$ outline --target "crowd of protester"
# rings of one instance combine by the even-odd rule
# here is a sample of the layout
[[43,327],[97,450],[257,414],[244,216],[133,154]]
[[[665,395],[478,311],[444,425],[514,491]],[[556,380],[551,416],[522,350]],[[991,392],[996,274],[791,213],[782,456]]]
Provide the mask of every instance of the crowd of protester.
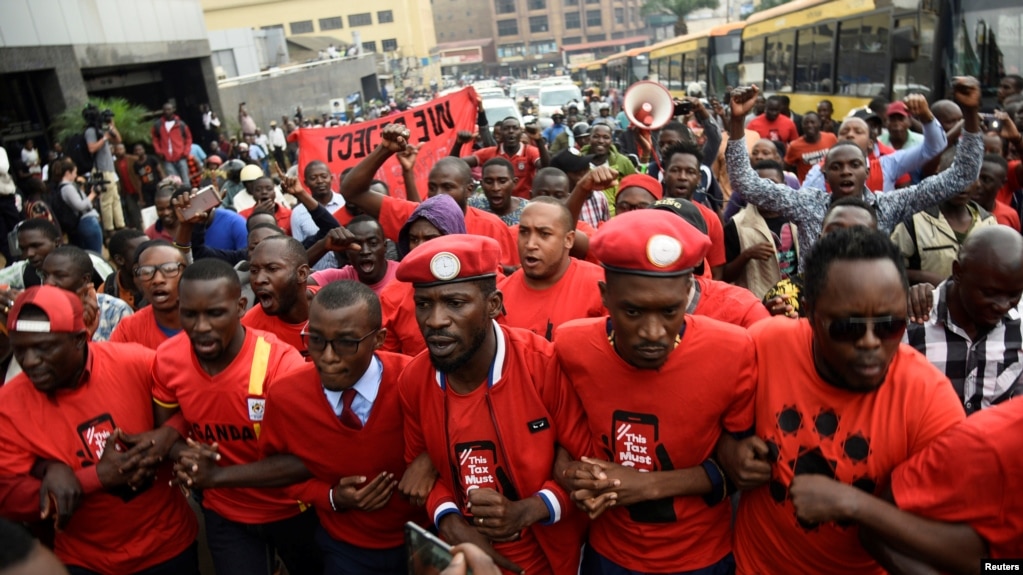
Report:
[[[636,158],[634,130],[616,119],[618,100],[568,107],[545,132],[512,118],[459,133],[449,155],[432,163],[423,200],[412,176],[420,151],[404,124],[387,124],[375,149],[340,175],[317,159],[297,167],[296,117],[272,122],[264,136],[242,104],[239,135],[230,136],[206,106],[201,126],[187,126],[170,102],[153,121],[150,142],[124,142],[112,122],[84,135],[94,160],[87,183],[73,158],[54,154],[44,163],[30,140],[16,159],[0,154],[0,217],[11,232],[0,277],[0,541],[0,573],[145,574],[267,574],[399,574],[410,568],[403,525],[422,524],[456,547],[448,573],[620,574],[977,573],[983,559],[1023,558],[1023,434],[1023,402],[1013,400],[1023,389],[1023,236],[1020,232],[1023,79],[1009,75],[1000,82],[997,110],[982,115],[979,81],[957,77],[946,101],[914,95],[835,118],[830,101],[797,115],[784,95],[763,96],[756,86],[739,87],[717,99],[689,98],[693,111],[655,131],[650,158]],[[222,204],[205,212],[195,208],[196,191],[212,184]],[[374,179],[392,155],[401,162],[403,182]],[[407,198],[389,193],[403,183]]]

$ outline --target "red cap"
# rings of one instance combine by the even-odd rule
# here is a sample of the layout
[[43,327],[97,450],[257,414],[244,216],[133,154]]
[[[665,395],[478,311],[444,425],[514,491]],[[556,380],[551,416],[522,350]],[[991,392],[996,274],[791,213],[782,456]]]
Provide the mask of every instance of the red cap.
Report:
[[601,226],[590,244],[590,251],[608,271],[649,276],[677,276],[689,272],[703,261],[711,245],[710,239],[682,218],[663,210],[646,209],[633,211],[618,215]]
[[[50,333],[75,333],[86,330],[83,317],[83,307],[80,299],[74,293],[52,286],[34,286],[26,290],[18,296],[8,318],[7,325],[9,332]],[[22,310],[26,305],[32,305],[38,307],[46,314],[48,321],[40,320],[18,320]]]
[[206,158],[206,164],[222,165],[223,161],[219,156],[215,155],[211,155]]
[[887,106],[886,116],[897,115],[902,115],[906,117],[910,116],[907,105],[902,101],[896,101]]
[[452,234],[433,239],[412,250],[400,263],[396,271],[396,279],[422,287],[428,287],[441,284],[467,281],[496,276],[501,252],[499,242],[486,236],[463,234]]
[[663,198],[663,191],[662,184],[652,177],[646,174],[637,173],[626,176],[620,181],[615,197],[616,201],[619,194],[625,189],[629,187],[638,187],[647,191],[654,196],[655,201]]

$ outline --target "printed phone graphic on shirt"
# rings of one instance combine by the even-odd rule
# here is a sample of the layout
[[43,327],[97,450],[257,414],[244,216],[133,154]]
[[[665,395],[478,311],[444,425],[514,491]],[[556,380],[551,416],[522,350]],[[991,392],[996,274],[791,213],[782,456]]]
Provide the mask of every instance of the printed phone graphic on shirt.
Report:
[[[621,465],[634,468],[642,472],[674,470],[673,465],[664,446],[659,443],[659,423],[656,415],[630,412],[618,410],[612,413],[612,442],[611,447],[614,461]],[[663,498],[633,504],[626,507],[632,520],[641,523],[668,523],[676,521],[673,498]]]
[[619,410],[613,413],[613,426],[614,440],[613,445],[615,462],[626,467],[631,467],[643,472],[655,471],[654,454],[655,445],[659,438],[658,427],[658,420],[655,415],[634,413]]
[[77,428],[77,432],[84,448],[83,459],[90,459],[94,462],[98,462],[101,458],[106,446],[107,438],[112,434],[116,427],[110,414],[103,414],[81,424]]
[[469,490],[477,488],[487,488],[497,490],[496,467],[497,463],[496,448],[492,441],[479,441],[475,442],[459,443],[454,446],[462,485],[465,489],[467,499]]

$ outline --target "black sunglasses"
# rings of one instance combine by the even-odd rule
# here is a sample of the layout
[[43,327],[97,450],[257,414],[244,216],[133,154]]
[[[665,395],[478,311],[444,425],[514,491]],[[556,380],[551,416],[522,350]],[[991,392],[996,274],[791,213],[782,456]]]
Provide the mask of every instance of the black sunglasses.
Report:
[[824,322],[827,328],[830,339],[837,342],[852,343],[860,340],[865,336],[869,325],[874,335],[881,340],[887,340],[900,339],[907,328],[907,319],[890,316],[882,316],[880,317],[852,317]]

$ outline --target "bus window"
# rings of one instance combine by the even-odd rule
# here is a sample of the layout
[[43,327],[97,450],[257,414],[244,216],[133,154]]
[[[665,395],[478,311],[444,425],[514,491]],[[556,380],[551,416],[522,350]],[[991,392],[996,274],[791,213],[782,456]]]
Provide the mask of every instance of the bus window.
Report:
[[889,65],[888,48],[888,37],[889,15],[885,12],[865,17],[840,22],[839,38],[838,78],[840,93],[852,96],[865,97],[886,96],[886,78]]
[[765,79],[765,88],[770,91],[787,92],[792,92],[794,86],[792,72],[794,61],[795,36],[794,32],[787,32],[767,37],[767,48],[766,63],[767,75]]
[[979,0],[962,4],[962,14],[956,14],[954,44],[955,56],[952,60],[954,75],[972,75],[977,77],[983,87],[985,99],[993,98],[1001,78],[1008,74],[1023,74],[1023,19],[1018,0]]
[[742,65],[740,68],[740,83],[744,85],[756,84],[762,88],[766,88],[764,81],[764,39],[760,38],[756,38],[742,43]]
[[727,86],[739,86],[738,69],[738,64],[742,36],[738,33],[731,33],[728,35],[711,39],[710,76],[711,84],[708,88],[708,94],[720,97],[724,95]]
[[686,53],[683,64],[683,73],[681,89],[685,90],[690,83],[697,81],[696,70],[696,53]]
[[[895,64],[893,71],[892,88],[892,100],[901,99],[910,94],[915,93],[923,94],[930,99],[932,91],[931,85],[934,74],[934,55],[935,33],[937,18],[933,12],[921,12],[918,24],[915,14],[896,19],[894,24],[897,28],[910,26],[917,27],[919,45],[917,60],[911,63]],[[943,93],[939,88],[938,93]]]
[[668,86],[669,90],[676,91],[682,90],[682,54],[677,54],[670,57],[669,66],[669,71],[670,73]]
[[708,76],[708,39],[701,39],[698,45],[696,65],[695,81],[699,83],[703,89],[704,96],[707,94]]
[[833,25],[823,24],[809,28],[804,28],[798,32],[797,41],[796,72],[796,90],[801,92],[832,93],[832,58],[833,52],[832,45],[834,33]]

